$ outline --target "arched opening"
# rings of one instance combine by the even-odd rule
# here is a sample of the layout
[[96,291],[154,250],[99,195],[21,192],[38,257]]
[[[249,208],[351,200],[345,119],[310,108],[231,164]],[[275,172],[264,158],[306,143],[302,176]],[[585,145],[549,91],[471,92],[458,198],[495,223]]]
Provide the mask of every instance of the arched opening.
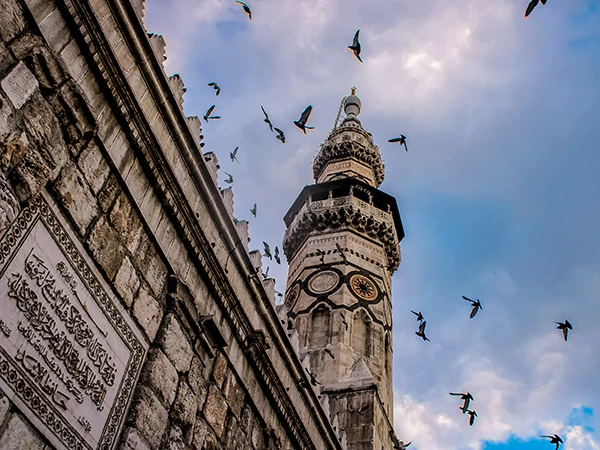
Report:
[[310,340],[310,348],[320,348],[325,347],[328,345],[331,333],[330,330],[330,310],[325,306],[321,304],[312,314],[311,326],[310,328],[311,332],[309,342]]
[[361,309],[355,313],[353,320],[352,329],[351,345],[354,351],[367,357],[369,357],[371,352],[370,348],[371,346],[371,320],[364,310]]

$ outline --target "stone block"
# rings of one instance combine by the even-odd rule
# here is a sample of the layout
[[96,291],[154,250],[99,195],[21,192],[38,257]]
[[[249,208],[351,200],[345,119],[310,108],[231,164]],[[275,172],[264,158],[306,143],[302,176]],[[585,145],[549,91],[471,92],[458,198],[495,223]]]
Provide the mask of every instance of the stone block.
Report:
[[0,85],[11,102],[16,109],[20,109],[29,100],[39,87],[39,84],[33,73],[27,68],[23,62],[19,62],[15,68],[0,82]]
[[196,418],[197,406],[197,400],[196,396],[192,391],[188,384],[184,381],[179,384],[179,388],[175,402],[171,411],[171,419],[180,423],[184,432],[188,437],[187,441],[191,441],[193,430],[193,426]]
[[144,275],[150,287],[155,295],[163,295],[163,289],[167,279],[168,271],[166,266],[153,243],[149,239],[140,245],[140,249],[136,254],[134,263],[138,266],[144,269],[143,275]]
[[138,385],[134,400],[128,420],[129,424],[135,427],[146,440],[152,449],[159,449],[162,439],[166,431],[168,423],[168,413],[151,390],[147,387]]
[[143,231],[142,224],[136,211],[134,210],[133,205],[123,191],[118,197],[110,213],[110,218],[111,222],[115,228],[120,234],[121,240],[129,251],[135,253],[138,247]]
[[81,235],[85,235],[88,227],[94,218],[100,213],[94,196],[84,178],[82,174],[75,165],[69,165],[64,168],[58,181],[56,184],[56,188],[62,197],[62,201],[63,205],[75,223]]
[[162,307],[158,302],[146,288],[141,287],[133,306],[133,315],[142,328],[145,332],[151,342],[154,340],[160,325],[164,312]]
[[120,450],[150,450],[151,448],[148,444],[144,438],[137,429],[133,428],[127,428],[122,434],[121,440],[119,445],[117,448]]
[[182,429],[178,425],[174,425],[170,430],[168,439],[166,445],[166,450],[186,450],[186,445],[184,435]]
[[104,184],[109,174],[109,167],[104,157],[95,142],[91,142],[81,153],[78,161],[79,167],[94,194],[97,194]]
[[194,430],[194,434],[192,442],[192,447],[196,450],[200,450],[204,448],[205,437],[209,431],[209,427],[207,423],[203,419],[199,418],[196,422]]
[[26,24],[22,8],[20,6],[18,0],[2,0],[2,11],[0,15],[0,37],[6,42],[10,41],[25,30]]
[[244,405],[241,415],[240,419],[238,423],[242,432],[247,434],[250,432],[252,423],[253,415],[252,409],[250,405]]
[[149,353],[149,356],[142,372],[141,382],[149,387],[155,394],[166,408],[169,409],[176,397],[179,380],[177,372],[174,366],[162,351],[157,348],[152,348]]
[[191,363],[190,369],[188,375],[188,381],[190,386],[195,394],[199,397],[198,400],[199,403],[204,401],[203,396],[199,394],[204,390],[204,385],[206,381],[203,376],[204,363],[202,361],[198,356],[194,356]]
[[19,211],[19,204],[10,187],[10,185],[4,174],[0,173],[0,234],[4,231],[15,218]]
[[70,34],[68,31],[68,27],[63,18],[61,13],[57,8],[49,14],[38,24],[41,32],[44,36],[54,51],[59,52],[62,50],[69,40]]
[[21,450],[43,450],[46,446],[41,438],[29,423],[25,422],[21,415],[15,412],[11,417],[0,439],[0,449]]
[[222,450],[223,448],[219,443],[216,435],[213,431],[209,429],[205,434],[203,447],[200,449],[205,450]]
[[227,418],[226,425],[225,438],[226,444],[228,449],[243,449],[246,438],[245,434],[241,431],[236,418],[231,415]]
[[104,217],[101,217],[93,227],[87,242],[90,250],[95,259],[105,272],[109,279],[113,280],[122,262],[125,253],[123,248],[117,239],[117,234],[113,228],[109,225]]
[[214,431],[219,438],[223,435],[226,416],[227,418],[228,407],[226,399],[222,395],[216,385],[210,385],[206,401],[203,410],[204,418]]
[[228,373],[228,362],[227,358],[225,354],[221,352],[218,355],[214,363],[212,374],[212,379],[216,385],[220,390],[222,388]]
[[105,213],[109,210],[113,203],[115,199],[121,192],[121,188],[116,178],[113,174],[110,174],[108,178],[104,184],[97,197],[100,205],[101,210]]
[[188,372],[190,367],[193,354],[192,348],[177,319],[173,314],[169,314],[166,319],[158,339],[158,344],[162,347],[164,352],[174,364],[176,369],[180,372]]
[[126,255],[116,275],[114,285],[116,289],[121,296],[128,307],[130,307],[137,292],[140,286],[140,281],[132,264],[129,258]]
[[0,395],[2,395],[2,398],[0,398],[0,425],[3,424],[3,423],[10,408],[11,403],[9,401],[7,397],[5,396],[0,392]]
[[259,423],[258,419],[254,418],[253,421],[251,435],[251,444],[253,449],[257,450],[261,450],[266,448],[265,438],[264,434],[264,430],[260,423]]
[[228,379],[228,387],[225,393],[227,399],[231,410],[235,417],[239,419],[241,416],[242,409],[244,405],[245,393],[242,387],[238,382],[232,371]]

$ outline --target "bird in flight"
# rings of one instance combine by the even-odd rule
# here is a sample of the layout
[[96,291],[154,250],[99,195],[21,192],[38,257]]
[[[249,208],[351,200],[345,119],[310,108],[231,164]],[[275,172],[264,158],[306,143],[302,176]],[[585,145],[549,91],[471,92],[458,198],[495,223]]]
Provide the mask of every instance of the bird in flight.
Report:
[[420,323],[418,330],[415,334],[420,337],[425,341],[431,341],[426,337],[425,333],[426,321],[424,321]]
[[416,319],[421,322],[424,321],[424,318],[421,312],[416,312],[412,310],[410,311],[417,316]]
[[216,91],[215,94],[217,96],[219,96],[221,89],[215,82],[211,82],[207,84],[209,85],[207,86],[214,87],[212,88]]
[[344,251],[343,250],[339,244],[340,243],[336,243],[336,248],[338,252],[342,258],[343,261],[346,266],[347,264],[347,258]]
[[232,184],[233,182],[233,176],[230,174],[226,172],[224,173],[229,176],[228,177],[228,178],[224,180],[225,183]]
[[539,437],[545,438],[549,438],[551,444],[556,444],[555,450],[558,450],[560,444],[564,443],[563,442],[561,438],[561,437],[556,434],[552,435],[554,436],[551,436],[543,435]]
[[264,250],[264,254],[263,256],[267,257],[272,260],[273,259],[272,256],[271,251],[269,245],[265,242],[263,240]]
[[243,11],[248,15],[250,21],[251,19],[252,21],[252,15],[250,7],[244,2],[239,0],[236,0],[236,3],[242,6]]
[[547,0],[535,0],[531,0],[527,7],[526,11],[525,12],[524,17],[527,18],[533,10],[538,4],[541,1],[542,5],[545,5]]
[[239,146],[238,146],[231,152],[230,153],[230,158],[232,162],[236,161],[239,165],[239,161],[236,156],[239,148]]
[[280,256],[279,254],[279,250],[277,246],[276,245],[274,253],[274,257],[277,263],[277,264],[281,264]]
[[321,264],[324,264],[325,252],[319,249],[317,249],[317,255],[320,255],[320,258]]
[[262,105],[261,104],[261,108],[263,113],[265,117],[264,122],[267,123],[271,131],[273,131],[273,126],[271,122],[267,113]]
[[333,359],[335,359],[335,357],[333,353],[330,349],[326,348],[324,350],[325,354],[326,353]]
[[481,308],[482,310],[482,306],[479,299],[475,301],[468,298],[464,296],[461,297],[467,301],[471,302],[471,306],[473,306],[473,308],[470,315],[470,318],[474,318],[477,313]]
[[398,142],[401,144],[399,145],[404,145],[405,147],[406,152],[408,152],[407,144],[406,140],[407,138],[405,135],[401,134],[400,137],[393,138],[388,140],[389,143],[394,143]]
[[470,417],[469,420],[469,425],[472,426],[473,426],[475,421],[475,417],[477,417],[477,415],[476,411],[467,410],[466,412],[468,413]]
[[352,51],[354,55],[361,63],[363,62],[360,56],[361,50],[361,45],[359,41],[359,34],[360,30],[357,30],[354,36],[352,45],[347,47],[349,48],[347,49],[353,50]]
[[306,129],[314,129],[314,127],[310,127],[306,125],[312,110],[312,105],[309,105],[302,113],[300,118],[298,121],[294,121],[294,124],[301,130],[306,134]]
[[206,122],[208,122],[209,119],[213,119],[213,120],[222,118],[220,117],[222,116],[211,116],[212,113],[215,107],[215,105],[212,105],[207,111],[205,115],[203,117]]
[[254,218],[256,218],[257,210],[257,205],[256,203],[252,206],[254,207],[250,209],[250,211]]
[[284,145],[285,143],[285,136],[283,131],[276,127],[273,129],[278,133],[276,136],[276,138],[282,142]]
[[568,330],[573,330],[571,323],[567,320],[566,319],[564,323],[558,322],[554,323],[558,324],[557,329],[561,329],[563,333],[563,337],[565,342],[567,341],[568,337]]
[[269,269],[270,267],[268,266],[266,271],[262,273],[263,280],[269,279],[268,278]]
[[456,396],[460,396],[460,397],[464,402],[462,407],[459,408],[463,411],[463,414],[467,412],[471,401],[474,401],[474,399],[470,392],[465,392],[467,393],[450,393],[450,395]]

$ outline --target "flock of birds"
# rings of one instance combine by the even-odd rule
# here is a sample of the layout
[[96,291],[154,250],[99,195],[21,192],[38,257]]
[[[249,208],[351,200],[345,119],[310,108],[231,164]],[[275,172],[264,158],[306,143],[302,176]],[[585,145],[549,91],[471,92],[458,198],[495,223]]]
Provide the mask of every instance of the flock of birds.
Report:
[[[473,395],[469,391],[462,393],[450,393],[451,396],[459,396],[463,402],[459,409],[469,416],[469,425],[473,426],[478,415],[476,411],[469,408],[474,399]],[[293,122],[296,127],[305,134],[307,130],[311,130],[315,127],[307,125],[312,111],[312,105],[308,105],[302,112],[299,119]],[[261,109],[264,116],[263,120],[268,126],[271,132],[277,133],[275,137],[284,145],[286,141],[285,132],[273,124],[266,110],[261,104]],[[356,30],[351,44],[347,47],[359,62],[363,63],[361,56],[361,44],[359,38],[360,30]],[[430,341],[425,332],[427,322],[421,312],[412,311],[419,323],[418,328],[415,334],[425,341]],[[273,253],[268,243],[263,241],[263,256],[275,261],[277,264],[281,264],[279,248],[275,246]],[[481,301],[462,296],[464,300],[470,302],[472,307],[469,318],[473,319],[482,308]],[[573,325],[566,319],[564,322],[556,322],[557,328],[562,331],[564,341],[567,342],[569,330],[573,330]],[[556,450],[564,442],[558,434],[544,435],[539,437],[550,439],[549,443],[556,445]],[[530,0],[524,15],[526,19],[540,2],[545,5],[547,0]],[[408,151],[407,136],[400,134],[400,136],[389,139],[388,143],[398,143]],[[212,115],[216,105],[211,105],[203,117],[206,122],[221,119],[220,115]],[[406,443],[399,441],[393,435],[394,450],[405,450],[410,446],[411,442]],[[234,1],[241,6],[244,13],[252,20],[252,11],[248,4],[239,0]],[[229,155],[232,162],[240,163],[238,157],[239,147],[236,147]],[[217,97],[221,93],[221,87],[215,82],[211,82],[207,85],[213,88]],[[311,372],[306,369],[313,387],[321,384]],[[233,184],[233,176],[225,171],[227,178],[223,181],[228,184]],[[255,202],[250,211],[253,217],[256,218],[257,212],[257,206]],[[317,253],[321,258],[321,263],[324,263],[325,252],[317,249]],[[339,253],[346,263],[346,257],[337,243]],[[268,278],[269,266],[266,271],[262,272],[263,280]],[[335,358],[329,349],[325,349],[331,358]],[[342,321],[348,329],[346,318],[342,316]],[[260,270],[258,267],[256,273],[251,276],[257,277]],[[282,298],[283,294],[276,291],[277,295]]]

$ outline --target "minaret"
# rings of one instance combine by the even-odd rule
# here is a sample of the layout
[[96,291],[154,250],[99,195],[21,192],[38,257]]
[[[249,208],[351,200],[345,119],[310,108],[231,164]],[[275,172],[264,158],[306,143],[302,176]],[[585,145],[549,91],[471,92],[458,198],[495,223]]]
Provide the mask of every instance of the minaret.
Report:
[[304,188],[284,218],[287,228],[282,247],[289,263],[285,302],[289,327],[298,332],[301,359],[308,361],[311,372],[320,383],[322,402],[328,403],[331,420],[350,450],[391,450],[397,442],[393,429],[391,276],[398,268],[401,258],[399,243],[405,236],[395,198],[377,189],[384,180],[384,168],[378,148],[359,120],[361,102],[352,88],[352,94],[343,100],[344,120],[336,124],[318,152],[313,163],[314,184]]

